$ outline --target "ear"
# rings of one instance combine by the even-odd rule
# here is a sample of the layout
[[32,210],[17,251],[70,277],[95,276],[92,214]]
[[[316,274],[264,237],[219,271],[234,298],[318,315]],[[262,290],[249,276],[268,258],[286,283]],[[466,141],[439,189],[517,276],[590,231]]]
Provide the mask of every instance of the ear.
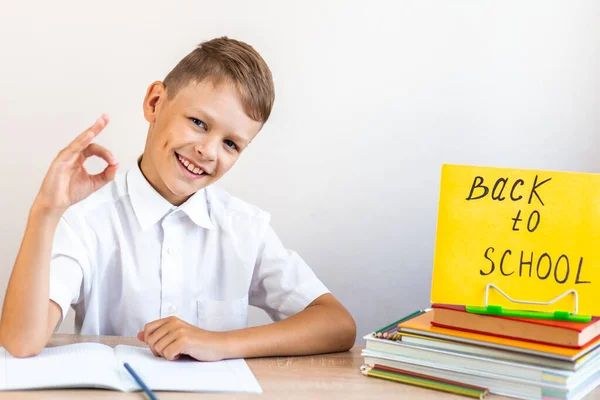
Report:
[[150,123],[155,123],[157,113],[160,106],[167,98],[167,94],[166,89],[163,83],[159,81],[154,81],[148,88],[144,99],[143,106],[143,110],[145,119]]

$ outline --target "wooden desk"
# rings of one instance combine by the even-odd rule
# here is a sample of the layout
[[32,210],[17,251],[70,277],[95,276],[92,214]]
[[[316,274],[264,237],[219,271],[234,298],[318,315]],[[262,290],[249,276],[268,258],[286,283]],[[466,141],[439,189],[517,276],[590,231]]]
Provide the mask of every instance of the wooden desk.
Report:
[[[468,398],[415,387],[364,376],[358,371],[364,360],[360,355],[361,347],[355,347],[349,352],[330,354],[317,356],[264,358],[246,360],[263,389],[264,394],[229,394],[156,392],[158,399],[245,399],[260,400],[283,399],[287,400],[302,399],[341,399],[345,400],[364,399],[396,399],[441,400],[464,400]],[[9,399],[78,399],[83,397],[93,399],[145,399],[143,392],[127,393],[105,390],[58,390],[0,392],[0,400]],[[112,346],[123,344],[141,346],[146,345],[134,338],[122,337],[105,337],[55,334],[48,346],[64,345],[81,342],[97,342]],[[590,394],[586,399],[600,400],[600,389]],[[507,399],[499,396],[488,396],[490,400]]]

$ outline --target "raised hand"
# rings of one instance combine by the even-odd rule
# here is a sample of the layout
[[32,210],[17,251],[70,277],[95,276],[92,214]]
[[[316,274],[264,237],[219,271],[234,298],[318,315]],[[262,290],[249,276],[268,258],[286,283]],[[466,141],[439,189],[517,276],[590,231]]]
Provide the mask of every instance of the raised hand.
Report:
[[[52,163],[44,179],[37,197],[34,203],[35,208],[45,213],[61,215],[70,206],[82,200],[112,180],[119,165],[113,155],[106,149],[92,141],[106,126],[109,121],[108,116],[104,114],[88,129],[83,132],[58,154]],[[96,156],[105,160],[109,164],[102,172],[91,176],[84,167],[85,160],[92,156]]]

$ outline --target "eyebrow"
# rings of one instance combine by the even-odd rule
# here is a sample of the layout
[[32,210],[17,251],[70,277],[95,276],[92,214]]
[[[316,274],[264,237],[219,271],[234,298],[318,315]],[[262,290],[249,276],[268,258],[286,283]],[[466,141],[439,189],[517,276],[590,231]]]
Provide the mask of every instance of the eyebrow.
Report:
[[[197,114],[201,114],[203,119],[207,120],[206,121],[209,125],[213,125],[215,124],[215,120],[211,115],[211,114],[202,109],[196,108],[192,108],[189,110],[193,113]],[[234,132],[228,132],[227,135],[229,136],[239,143],[241,143],[244,147],[248,145],[250,141],[248,141],[239,135]]]

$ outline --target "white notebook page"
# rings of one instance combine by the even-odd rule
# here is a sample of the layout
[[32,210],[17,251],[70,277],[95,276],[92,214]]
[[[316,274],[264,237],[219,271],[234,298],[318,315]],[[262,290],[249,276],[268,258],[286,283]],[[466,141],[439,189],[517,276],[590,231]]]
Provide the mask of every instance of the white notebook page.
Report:
[[[262,389],[244,359],[228,360],[216,362],[201,362],[194,360],[183,360],[170,361],[154,356],[148,348],[120,345],[115,347],[115,353],[120,365],[126,361],[152,390],[177,391],[235,392],[245,392],[262,393]],[[122,370],[128,375],[123,385],[127,391],[140,388],[123,366]]]
[[120,390],[123,385],[112,347],[96,343],[82,343],[64,346],[46,348],[37,356],[25,358],[16,358],[12,356],[2,348],[0,348],[0,389],[8,390],[46,388],[87,387],[110,388]]

